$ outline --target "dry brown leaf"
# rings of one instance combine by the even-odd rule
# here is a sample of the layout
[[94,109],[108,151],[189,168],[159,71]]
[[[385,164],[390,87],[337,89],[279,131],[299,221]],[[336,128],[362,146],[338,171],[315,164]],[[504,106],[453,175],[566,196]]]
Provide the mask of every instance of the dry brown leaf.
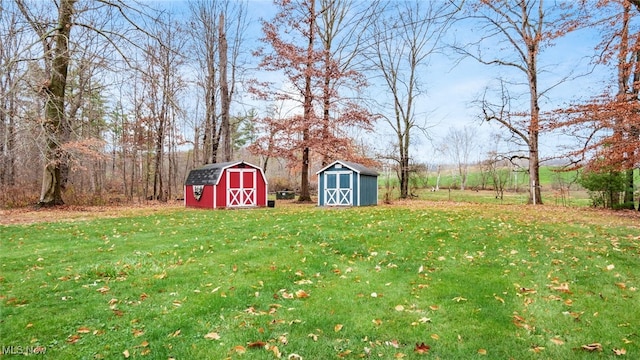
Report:
[[259,340],[260,341],[257,341],[251,342],[247,344],[248,348],[264,348],[267,343]]
[[73,334],[67,338],[67,343],[74,344],[80,339],[81,339],[81,336],[77,334]]
[[596,351],[602,351],[603,349],[601,344],[599,343],[591,343],[593,344],[584,345],[583,344],[581,348],[584,350],[586,350],[591,352]]
[[206,339],[211,340],[219,340],[221,338],[219,334],[216,332],[211,332],[204,335],[205,340]]
[[553,337],[555,338],[550,339],[550,341],[557,345],[563,345],[565,342],[562,340],[558,338]]
[[483,355],[487,355],[487,350],[482,348],[477,351],[479,353],[477,354]]
[[83,326],[79,328],[78,328],[77,332],[80,333],[90,333],[91,331],[88,327],[84,326]]
[[415,354],[416,353],[421,354],[426,354],[429,352],[430,348],[431,347],[423,342],[419,344],[417,342],[414,349]]
[[343,326],[342,324],[336,324],[334,327],[334,332],[338,332],[342,330]]
[[572,294],[572,293],[569,288],[569,284],[567,283],[563,283],[558,286],[551,287],[552,289],[563,293]]
[[172,337],[176,337],[180,335],[181,331],[179,328],[178,330],[177,330],[168,336]]
[[615,355],[619,356],[627,354],[626,353],[626,349],[622,348],[623,349],[612,349]]
[[97,289],[96,291],[102,293],[102,294],[106,294],[110,289],[107,285],[103,286]]
[[536,345],[531,347],[531,351],[533,351],[535,353],[540,353],[541,351],[545,349],[545,347],[541,347],[541,346]]

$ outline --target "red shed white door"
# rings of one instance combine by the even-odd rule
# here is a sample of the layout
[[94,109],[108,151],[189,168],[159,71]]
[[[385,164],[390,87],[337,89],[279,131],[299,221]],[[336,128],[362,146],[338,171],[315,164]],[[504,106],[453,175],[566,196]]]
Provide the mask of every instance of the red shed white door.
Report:
[[234,169],[227,169],[227,207],[239,207],[256,206],[257,190],[257,169]]

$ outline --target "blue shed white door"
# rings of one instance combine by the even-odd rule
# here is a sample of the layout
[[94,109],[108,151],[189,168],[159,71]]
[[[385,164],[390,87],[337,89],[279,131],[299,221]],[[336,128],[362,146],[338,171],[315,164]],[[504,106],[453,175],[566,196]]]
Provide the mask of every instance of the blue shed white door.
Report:
[[256,169],[227,169],[227,207],[235,207],[256,206],[256,181],[257,173]]
[[353,173],[350,171],[325,171],[325,183],[326,183],[324,196],[325,200],[325,205],[330,206],[353,206]]

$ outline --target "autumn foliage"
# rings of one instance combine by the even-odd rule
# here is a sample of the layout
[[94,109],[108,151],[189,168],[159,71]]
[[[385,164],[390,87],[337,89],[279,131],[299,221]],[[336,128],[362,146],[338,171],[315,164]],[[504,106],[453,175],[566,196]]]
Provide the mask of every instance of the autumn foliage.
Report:
[[308,169],[310,152],[324,164],[337,159],[365,162],[364,156],[360,156],[355,142],[348,134],[350,129],[370,129],[373,117],[364,107],[342,95],[341,91],[357,92],[367,84],[362,74],[345,66],[332,55],[329,41],[319,41],[322,27],[318,25],[319,12],[316,8],[316,1],[304,0],[295,1],[276,0],[279,11],[272,20],[263,20],[262,25],[264,36],[261,40],[267,47],[256,50],[255,55],[261,59],[259,68],[284,75],[282,83],[278,84],[253,80],[250,91],[259,99],[272,102],[270,115],[258,119],[263,134],[249,148],[254,153],[269,157],[286,158],[294,168],[299,163],[304,175]]

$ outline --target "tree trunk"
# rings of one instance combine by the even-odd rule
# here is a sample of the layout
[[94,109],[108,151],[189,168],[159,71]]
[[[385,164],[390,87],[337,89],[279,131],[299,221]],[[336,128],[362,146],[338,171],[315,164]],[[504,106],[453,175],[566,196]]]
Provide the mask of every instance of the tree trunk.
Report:
[[220,132],[222,135],[222,161],[226,162],[232,160],[232,147],[231,138],[230,115],[230,99],[229,86],[227,78],[227,73],[228,55],[227,51],[228,47],[225,31],[225,24],[224,13],[220,13],[218,26],[219,54],[219,66],[221,105],[221,121]]
[[62,179],[61,174],[62,165],[64,158],[60,143],[65,114],[65,91],[69,61],[69,38],[72,21],[75,0],[62,0],[59,7],[58,22],[58,28],[54,34],[55,44],[52,57],[52,64],[50,78],[46,87],[47,99],[45,105],[45,118],[43,126],[46,138],[45,163],[43,173],[42,188],[39,202],[39,206],[54,206],[64,204],[61,192]]
[[313,46],[315,35],[315,21],[316,17],[315,10],[315,1],[311,1],[309,31],[307,53],[307,58],[305,78],[304,103],[303,116],[304,117],[303,124],[304,128],[303,133],[303,149],[301,169],[301,182],[300,193],[298,201],[302,202],[311,201],[309,181],[309,148],[308,144],[310,140],[309,127],[311,120],[313,109],[312,107],[313,95],[311,87],[313,63]]

